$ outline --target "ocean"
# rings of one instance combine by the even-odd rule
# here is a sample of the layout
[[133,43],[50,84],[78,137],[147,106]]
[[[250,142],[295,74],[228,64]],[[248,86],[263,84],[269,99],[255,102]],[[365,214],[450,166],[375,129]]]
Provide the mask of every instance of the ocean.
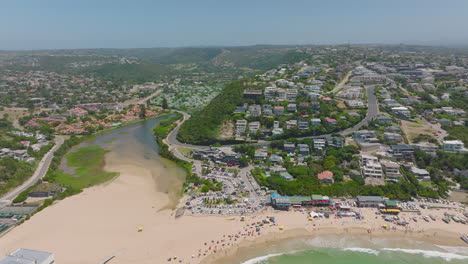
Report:
[[468,263],[468,247],[450,247],[431,244],[426,242],[409,240],[398,238],[393,239],[387,238],[373,238],[353,236],[344,237],[336,236],[320,236],[322,237],[294,239],[276,244],[243,249],[239,251],[235,258],[222,261],[231,264],[238,263],[247,264],[311,264],[315,263],[326,264],[379,264],[388,263],[433,264],[446,263],[455,264]]

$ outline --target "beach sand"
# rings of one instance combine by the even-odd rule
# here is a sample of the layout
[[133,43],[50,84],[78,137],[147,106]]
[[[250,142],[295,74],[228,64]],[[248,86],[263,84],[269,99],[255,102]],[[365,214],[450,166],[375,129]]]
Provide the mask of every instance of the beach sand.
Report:
[[[325,234],[349,234],[379,237],[403,237],[436,242],[441,245],[463,246],[464,244],[459,238],[460,233],[467,231],[467,226],[454,223],[446,224],[440,220],[428,223],[422,220],[417,223],[411,223],[409,230],[383,230],[384,221],[379,217],[375,219],[374,209],[361,209],[366,217],[366,222],[348,219],[323,219],[319,221],[308,221],[307,215],[302,212],[287,212],[269,211],[255,217],[246,217],[246,222],[241,222],[239,217],[221,216],[184,216],[175,220],[173,209],[166,209],[173,204],[174,195],[167,195],[172,191],[158,188],[158,180],[168,176],[165,166],[148,168],[141,163],[122,160],[110,153],[106,157],[106,171],[120,172],[120,176],[108,183],[87,189],[82,193],[59,202],[34,215],[31,219],[0,238],[0,255],[4,255],[19,248],[27,248],[51,252],[55,254],[57,263],[76,264],[99,263],[111,255],[117,255],[110,263],[168,263],[168,258],[177,256],[176,263],[200,263],[222,263],[222,258],[232,256],[241,247],[247,247],[273,241],[279,241],[293,237],[314,236]],[[258,235],[250,224],[271,215],[275,216],[279,225],[284,225],[286,230],[280,231],[278,226],[265,226]],[[430,211],[440,219],[444,211]],[[373,229],[372,235],[367,233],[367,229]],[[138,232],[139,226],[143,227],[143,232]],[[228,236],[237,234],[239,238]],[[402,217],[411,217],[405,213]],[[424,216],[429,211],[423,211]]]

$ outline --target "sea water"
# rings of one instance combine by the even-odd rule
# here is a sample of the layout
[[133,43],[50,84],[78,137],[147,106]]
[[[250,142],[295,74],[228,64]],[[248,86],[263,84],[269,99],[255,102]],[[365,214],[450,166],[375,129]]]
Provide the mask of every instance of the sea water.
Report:
[[455,264],[468,263],[468,247],[451,247],[435,245],[430,243],[419,241],[397,238],[393,239],[387,238],[377,238],[369,239],[369,237],[349,236],[345,237],[339,236],[319,236],[321,237],[296,239],[285,241],[272,245],[264,245],[257,248],[244,249],[238,250],[237,259],[226,260],[222,263],[265,264],[311,264],[315,263],[326,264],[369,264],[392,263],[429,264],[448,263]]

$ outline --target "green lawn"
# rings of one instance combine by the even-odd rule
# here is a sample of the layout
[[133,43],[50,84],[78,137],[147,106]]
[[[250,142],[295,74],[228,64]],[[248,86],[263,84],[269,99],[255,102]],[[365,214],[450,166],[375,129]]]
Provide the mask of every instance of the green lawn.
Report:
[[81,189],[85,188],[105,182],[117,176],[119,173],[111,172],[107,172],[103,170],[104,162],[104,155],[108,151],[99,146],[89,146],[78,149],[76,152],[72,152],[66,155],[68,166],[76,167],[74,175],[70,175],[59,172],[56,175],[55,180],[67,186],[70,186]]

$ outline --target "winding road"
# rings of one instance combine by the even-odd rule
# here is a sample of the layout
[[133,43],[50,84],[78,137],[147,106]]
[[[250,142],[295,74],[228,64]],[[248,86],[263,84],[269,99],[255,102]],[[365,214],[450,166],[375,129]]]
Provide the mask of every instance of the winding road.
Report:
[[[358,130],[362,127],[366,125],[372,120],[379,114],[378,100],[375,94],[375,86],[366,86],[367,102],[368,105],[366,117],[357,124],[337,133],[344,136],[350,133],[354,132]],[[187,160],[177,149],[178,147],[182,147],[194,149],[201,148],[206,148],[209,146],[200,145],[196,145],[183,143],[177,140],[177,134],[181,126],[184,122],[190,118],[190,115],[182,111],[174,110],[176,112],[183,114],[183,120],[178,124],[176,128],[172,130],[166,138],[165,143],[169,145],[169,149],[178,157]],[[255,143],[252,143],[252,145],[261,146],[270,145],[272,141],[262,141],[262,140]],[[313,136],[301,137],[297,139],[314,138],[322,138],[333,134],[323,134],[325,135]],[[229,147],[237,144],[233,144],[231,145],[222,145],[225,147]]]
[[57,151],[64,142],[64,138],[60,136],[56,136],[54,140],[55,144],[50,151],[45,154],[39,163],[33,175],[21,185],[16,188],[0,198],[0,200],[12,200],[18,195],[25,190],[36,183],[36,182],[44,177],[47,172],[55,152]]

